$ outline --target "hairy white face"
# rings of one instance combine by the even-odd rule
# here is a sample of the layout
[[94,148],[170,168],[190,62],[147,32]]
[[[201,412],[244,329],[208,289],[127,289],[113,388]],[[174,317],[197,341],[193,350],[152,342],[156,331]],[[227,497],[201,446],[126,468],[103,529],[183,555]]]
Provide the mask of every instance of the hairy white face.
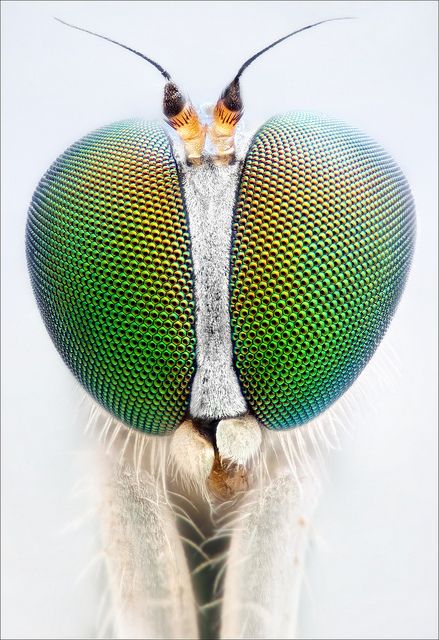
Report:
[[[189,440],[190,444],[188,445],[191,455],[185,455],[186,451],[185,450],[184,438],[182,444],[175,447],[177,453],[176,457],[173,453],[173,456],[179,459],[179,464],[189,463],[186,473],[185,471],[186,477],[188,481],[193,470],[194,462],[196,455],[192,454],[195,439],[199,438],[199,432],[197,431],[194,432],[190,425],[187,430],[189,436]],[[237,438],[237,431],[231,433],[235,436],[232,438],[227,438],[227,429],[224,430],[225,436],[224,438],[218,438],[218,427],[217,429],[217,443],[219,442],[223,443],[224,451],[227,451],[228,455],[225,455],[225,458],[232,458],[234,454],[237,458],[239,454],[233,453],[237,451],[236,450],[235,446],[240,438]],[[207,439],[200,438],[200,449],[202,449],[203,453],[200,457],[199,461],[201,469],[205,469],[209,467],[209,461],[211,454],[212,448]],[[230,575],[234,575],[229,572],[227,580],[228,588],[230,587],[229,594],[230,592],[230,600],[233,605],[233,600],[236,604],[237,601],[235,597],[236,595],[236,590],[242,596],[245,592],[245,588],[239,586],[240,584],[238,577],[235,573],[236,578],[234,582],[230,582]],[[263,556],[265,549],[261,548],[260,544],[257,549],[257,553],[253,553],[252,559],[249,564],[254,563],[256,557]],[[244,447],[240,447],[238,451],[248,450],[249,445],[248,441],[244,435],[248,432],[244,430],[242,432],[243,436],[243,440],[245,444]],[[177,435],[183,437],[183,433],[178,428],[173,437],[173,441],[178,441]],[[277,586],[285,584],[285,580],[288,582],[288,578],[283,581],[280,577],[276,584]],[[239,556],[239,546],[238,542],[235,542],[235,552],[231,551],[231,554],[236,553],[236,549],[238,549],[238,558]],[[279,434],[279,438],[271,438],[274,440],[281,439],[286,440],[287,438],[283,437],[287,434]],[[282,555],[277,561],[278,569],[282,562]],[[251,439],[250,445],[255,442],[257,443],[257,436]],[[111,436],[111,432],[113,429],[113,425],[110,425],[109,430],[109,437]],[[167,523],[166,516],[163,516],[162,519],[165,524]],[[117,33],[117,31],[111,29],[110,33]],[[245,616],[238,615],[241,620],[245,618]],[[220,352],[223,356],[227,350],[225,347],[224,352]],[[259,619],[255,617],[252,618],[253,622]],[[277,616],[274,616],[276,620],[282,619]],[[285,524],[285,520],[281,520],[281,524]],[[290,438],[294,440],[296,436],[294,435]],[[158,444],[154,444],[154,446],[157,450]],[[277,547],[273,545],[272,549],[276,549]],[[224,383],[223,378],[219,382]],[[274,575],[274,572],[268,572],[272,575]],[[262,433],[259,431],[255,431],[255,433]],[[251,513],[256,510],[252,508]],[[245,574],[243,574],[244,580],[245,583]],[[239,606],[236,605],[236,608],[239,609]],[[174,540],[171,535],[169,532],[172,540]],[[280,106],[280,110],[282,110],[282,106]],[[195,441],[195,449],[197,445]],[[286,522],[290,522],[288,518]],[[286,470],[288,465],[285,465]],[[181,574],[183,577],[184,571]],[[237,538],[234,540],[238,540],[238,536]],[[244,545],[247,547],[249,545]],[[279,29],[276,31],[279,32]],[[199,474],[202,475],[202,472]],[[208,445],[206,448],[206,444]],[[291,585],[292,583],[290,579]],[[178,583],[174,583],[174,585]],[[125,487],[126,489],[126,482]]]

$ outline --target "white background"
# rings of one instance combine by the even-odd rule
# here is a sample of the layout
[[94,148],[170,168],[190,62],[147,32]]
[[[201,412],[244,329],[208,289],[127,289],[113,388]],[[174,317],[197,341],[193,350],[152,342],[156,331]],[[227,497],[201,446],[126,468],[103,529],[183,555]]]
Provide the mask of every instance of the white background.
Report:
[[[53,22],[54,15],[122,41],[158,60],[197,104],[215,100],[246,57],[293,29],[326,18],[353,14],[358,20],[324,25],[286,42],[257,61],[243,76],[242,85],[247,124],[255,128],[276,113],[296,109],[322,111],[350,122],[376,138],[399,162],[412,187],[417,206],[418,234],[415,258],[408,285],[389,332],[378,352],[379,370],[372,364],[354,387],[359,403],[340,451],[331,454],[322,499],[314,522],[316,537],[309,554],[300,618],[300,638],[436,638],[437,521],[436,317],[437,304],[436,81],[437,3],[429,2],[3,2],[3,291],[3,473],[3,638],[82,638],[92,635],[100,586],[92,571],[77,580],[93,556],[92,524],[70,533],[61,530],[88,508],[85,498],[71,496],[86,467],[82,452],[88,449],[82,430],[86,416],[80,404],[81,393],[47,337],[29,286],[24,257],[24,231],[27,207],[37,182],[54,159],[73,142],[94,128],[127,117],[159,118],[163,81],[157,71],[131,54]],[[388,352],[395,366],[386,364]]]

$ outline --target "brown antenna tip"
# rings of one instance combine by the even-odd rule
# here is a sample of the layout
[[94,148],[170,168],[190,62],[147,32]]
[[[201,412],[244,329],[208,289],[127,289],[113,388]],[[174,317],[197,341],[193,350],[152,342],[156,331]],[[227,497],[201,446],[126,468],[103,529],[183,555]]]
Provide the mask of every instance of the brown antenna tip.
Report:
[[178,115],[183,109],[185,104],[185,100],[183,96],[177,86],[172,82],[167,82],[164,88],[163,107],[164,114],[168,119]]
[[227,87],[222,94],[221,98],[224,102],[224,106],[229,110],[233,112],[242,112],[243,105],[240,93],[239,79],[235,78]]

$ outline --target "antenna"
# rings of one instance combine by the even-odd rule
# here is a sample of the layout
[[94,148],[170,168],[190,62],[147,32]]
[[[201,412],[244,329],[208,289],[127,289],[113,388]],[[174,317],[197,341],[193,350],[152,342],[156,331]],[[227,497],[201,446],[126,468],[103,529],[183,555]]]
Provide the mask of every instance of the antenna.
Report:
[[117,41],[84,28],[73,25],[58,18],[54,18],[59,22],[69,27],[92,35],[117,45],[131,52],[145,60],[155,67],[167,81],[164,88],[163,111],[169,125],[177,131],[184,144],[186,156],[189,163],[194,164],[200,164],[206,133],[205,128],[201,123],[195,110],[191,104],[186,100],[176,85],[172,82],[170,74],[159,64],[155,61],[134,49]]
[[209,129],[209,134],[213,142],[217,149],[217,157],[218,161],[227,164],[231,163],[235,156],[234,132],[243,112],[243,105],[240,93],[240,87],[239,83],[240,77],[250,64],[261,55],[278,44],[291,37],[301,32],[331,21],[353,19],[350,17],[342,17],[323,20],[306,26],[292,32],[272,43],[256,53],[243,63],[234,78],[222,93],[215,107],[213,114],[213,121]]

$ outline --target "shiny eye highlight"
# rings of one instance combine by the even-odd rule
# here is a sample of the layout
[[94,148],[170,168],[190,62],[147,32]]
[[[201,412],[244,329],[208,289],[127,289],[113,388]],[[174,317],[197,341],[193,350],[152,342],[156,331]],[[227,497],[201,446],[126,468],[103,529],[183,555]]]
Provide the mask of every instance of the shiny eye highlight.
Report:
[[246,398],[255,414],[264,425],[273,429],[285,429],[307,422],[327,408],[351,385],[373,354],[387,327],[403,289],[413,252],[415,229],[414,204],[407,182],[395,162],[375,143],[359,132],[339,122],[316,115],[298,112],[272,118],[255,135],[247,155],[241,177],[234,219],[231,267],[231,317],[235,365]]

